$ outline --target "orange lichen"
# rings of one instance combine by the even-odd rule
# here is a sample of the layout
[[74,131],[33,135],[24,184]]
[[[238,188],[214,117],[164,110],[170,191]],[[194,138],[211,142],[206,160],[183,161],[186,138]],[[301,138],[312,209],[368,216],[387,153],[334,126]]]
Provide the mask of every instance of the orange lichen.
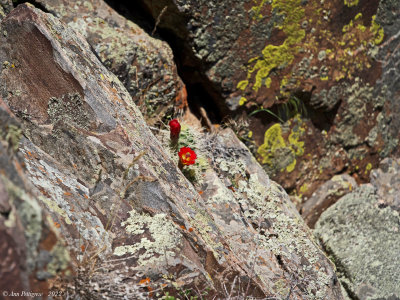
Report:
[[147,278],[140,280],[139,283],[141,285],[148,285],[150,282],[151,281],[150,278],[147,277]]

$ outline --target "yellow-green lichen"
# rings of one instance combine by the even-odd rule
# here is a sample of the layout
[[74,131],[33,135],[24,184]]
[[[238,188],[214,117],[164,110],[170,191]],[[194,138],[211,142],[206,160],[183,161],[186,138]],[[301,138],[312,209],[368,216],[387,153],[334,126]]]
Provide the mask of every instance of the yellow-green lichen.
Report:
[[359,0],[344,0],[344,4],[349,7],[356,6],[358,5]]
[[335,80],[337,81],[343,78],[347,78],[352,79],[355,73],[371,67],[371,62],[368,52],[383,41],[384,33],[380,25],[375,22],[375,15],[372,18],[370,27],[366,27],[363,22],[361,13],[358,13],[349,23],[343,26],[342,30],[343,34],[340,39],[333,39],[332,42],[340,46],[341,51],[337,51],[336,60],[338,64],[337,73],[335,76]]
[[244,81],[240,81],[237,85],[237,89],[244,90],[247,86],[249,82],[247,81],[249,80],[242,80]]
[[372,164],[370,163],[368,163],[365,169],[365,174],[369,174],[368,173],[372,168]]
[[239,104],[240,106],[244,105],[247,101],[248,100],[244,97],[241,97],[239,101]]
[[57,214],[64,219],[65,223],[71,225],[72,223],[72,222],[67,213],[64,209],[60,208],[60,207],[56,202],[51,199],[46,197],[40,196],[39,198],[47,207],[50,211],[55,213]]
[[[253,58],[249,60],[249,64],[254,63],[254,65],[248,69],[247,76],[247,80],[239,82],[238,89],[244,90],[247,86],[249,80],[253,77],[253,73],[255,73],[254,79],[252,83],[252,89],[257,91],[261,88],[263,84],[268,88],[270,88],[272,80],[269,76],[271,71],[275,68],[283,68],[292,62],[299,49],[298,44],[305,38],[305,30],[301,28],[300,22],[304,17],[304,10],[301,5],[301,0],[297,0],[283,1],[273,0],[271,4],[273,12],[282,17],[280,23],[274,25],[284,32],[287,37],[281,45],[267,45],[262,51],[262,56]],[[258,6],[253,7],[253,9],[256,13],[257,16],[261,8],[267,1],[262,0]],[[245,87],[243,82],[247,82]]]
[[308,187],[307,183],[305,183],[300,187],[299,191],[301,195],[307,192],[308,188]]
[[[291,91],[302,83],[305,77],[318,76],[309,72],[308,68],[301,67],[298,73],[283,74],[294,61],[299,52],[306,53],[310,52],[314,58],[316,49],[321,49],[322,42],[334,45],[334,49],[327,49],[325,58],[331,62],[335,61],[334,67],[330,67],[326,72],[320,72],[318,79],[322,81],[352,79],[356,73],[372,67],[376,45],[382,43],[384,36],[384,30],[375,20],[375,16],[372,17],[371,24],[367,26],[365,18],[361,12],[357,13],[353,19],[343,26],[342,30],[343,34],[336,34],[323,25],[323,21],[329,21],[330,10],[325,11],[318,1],[310,2],[305,6],[309,9],[304,9],[305,5],[299,0],[287,0],[283,1],[273,0],[268,1],[257,0],[251,10],[255,13],[254,20],[262,18],[261,9],[271,10],[271,19],[274,23],[275,28],[282,30],[286,39],[280,44],[269,44],[262,50],[262,54],[248,60],[247,77],[237,85],[238,90],[249,93],[253,91],[258,92],[263,87],[269,88],[278,86],[272,83],[278,79],[271,72],[279,74],[280,85],[280,97],[285,98],[289,97]],[[359,4],[359,0],[344,0],[344,4],[349,7],[355,7]],[[313,25],[312,31],[306,29]],[[320,16],[326,12],[322,19]]]
[[259,147],[257,152],[262,158],[261,162],[262,164],[266,164],[270,163],[274,155],[273,153],[278,149],[282,148],[286,146],[285,142],[282,136],[282,132],[281,125],[278,123],[273,125],[265,132],[264,139],[264,144]]
[[[293,124],[292,121],[287,121],[288,125],[293,125],[288,137],[287,142],[284,139],[282,133],[282,125],[278,123],[273,125],[265,132],[264,139],[264,143],[258,148],[257,152],[261,159],[261,163],[274,168],[274,163],[278,160],[282,171],[286,169],[287,172],[293,172],[297,162],[296,157],[304,155],[304,142],[300,140],[305,131],[305,126],[298,115],[293,119]],[[286,156],[280,159],[279,156]]]
[[264,5],[267,1],[268,0],[261,0],[260,3],[257,4],[257,2],[258,1],[254,1],[256,4],[256,5],[251,8],[251,10],[254,14],[253,16],[253,20],[260,19],[263,17],[261,10]]
[[376,20],[376,16],[375,14],[372,18],[371,26],[370,29],[373,34],[374,37],[374,41],[375,45],[379,45],[383,40],[384,36],[384,31],[382,27],[374,20]]

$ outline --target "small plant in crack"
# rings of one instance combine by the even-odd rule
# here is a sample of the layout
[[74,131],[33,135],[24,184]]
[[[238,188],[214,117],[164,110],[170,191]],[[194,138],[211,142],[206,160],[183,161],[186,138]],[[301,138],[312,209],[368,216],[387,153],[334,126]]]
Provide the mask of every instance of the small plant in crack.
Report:
[[276,105],[276,114],[272,109],[266,108],[261,107],[251,112],[248,116],[252,116],[260,112],[265,112],[276,118],[280,123],[283,123],[297,115],[299,115],[307,117],[308,113],[307,108],[303,101],[296,96],[292,95],[289,100],[284,103]]

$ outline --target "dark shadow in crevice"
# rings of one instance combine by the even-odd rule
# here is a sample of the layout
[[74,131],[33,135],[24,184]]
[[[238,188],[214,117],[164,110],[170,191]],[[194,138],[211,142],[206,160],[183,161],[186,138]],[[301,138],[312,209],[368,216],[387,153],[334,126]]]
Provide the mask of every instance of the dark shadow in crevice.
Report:
[[155,23],[150,13],[141,5],[140,1],[128,1],[108,0],[104,1],[117,12],[121,15],[127,19],[132,21],[142,29],[148,34],[151,35]]
[[32,4],[32,5],[46,13],[50,13],[49,12],[42,4],[37,2],[38,1],[30,0],[13,0],[13,6],[15,7],[19,5],[24,3],[28,3]]
[[[188,103],[191,110],[198,118],[202,118],[199,108],[201,107],[205,109],[209,118],[212,123],[221,123],[222,119],[228,115],[229,111],[225,104],[225,101],[221,95],[221,91],[218,91],[210,80],[206,77],[205,72],[210,66],[206,65],[203,61],[194,56],[191,47],[185,37],[189,34],[185,28],[186,25],[184,17],[181,19],[182,34],[178,36],[171,30],[158,25],[154,33],[154,37],[166,41],[172,49],[174,56],[174,60],[180,77],[186,86],[188,98]],[[156,21],[147,9],[147,8],[136,1],[131,2],[127,1],[106,0],[106,3],[123,16],[138,25],[150,35],[152,35]],[[168,7],[164,14],[161,17],[161,25],[163,18],[167,18],[171,14],[172,7]]]
[[314,91],[315,87],[310,91],[296,91],[293,95],[301,101],[304,105],[306,109],[307,114],[306,115],[311,121],[315,127],[321,131],[324,130],[329,133],[331,127],[333,124],[339,108],[342,102],[341,100],[337,102],[335,106],[331,110],[327,111],[322,109],[315,109],[309,104],[311,100],[312,92]]

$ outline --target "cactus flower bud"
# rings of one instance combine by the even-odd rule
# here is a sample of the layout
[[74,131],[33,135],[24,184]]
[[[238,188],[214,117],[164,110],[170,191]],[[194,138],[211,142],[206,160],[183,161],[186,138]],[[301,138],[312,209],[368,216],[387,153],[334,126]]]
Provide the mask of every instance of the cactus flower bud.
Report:
[[176,145],[179,139],[179,135],[181,130],[181,126],[178,120],[176,119],[174,119],[169,122],[170,130],[170,135],[171,143]]

